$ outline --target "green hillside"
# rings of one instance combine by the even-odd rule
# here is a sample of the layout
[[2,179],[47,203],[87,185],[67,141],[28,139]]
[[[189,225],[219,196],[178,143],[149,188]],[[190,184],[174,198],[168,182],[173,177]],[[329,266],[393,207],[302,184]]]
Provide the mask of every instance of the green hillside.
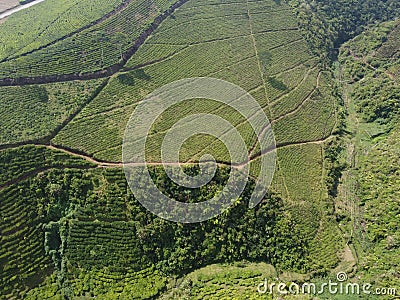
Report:
[[[301,283],[335,279],[337,271],[347,272],[350,282],[370,282],[377,286],[399,288],[398,134],[399,130],[399,20],[372,26],[372,22],[395,18],[400,10],[396,1],[371,0],[358,4],[346,0],[334,2],[321,0],[310,2],[275,0],[151,0],[80,1],[47,0],[10,16],[0,24],[0,299],[277,299],[276,295],[258,295],[256,286],[266,278]],[[153,125],[146,142],[146,157],[152,179],[164,194],[178,201],[194,203],[208,200],[221,193],[231,174],[231,158],[226,145],[213,136],[203,134],[190,137],[182,146],[179,154],[185,174],[192,176],[199,174],[198,160],[205,154],[211,154],[219,164],[215,175],[207,185],[197,188],[187,188],[172,181],[161,165],[161,144],[173,125],[188,116],[201,113],[214,114],[226,119],[242,136],[249,155],[250,176],[244,191],[231,207],[220,215],[202,223],[184,224],[166,221],[152,214],[136,200],[125,178],[122,160],[123,136],[130,116],[147,95],[166,84],[189,77],[212,77],[236,84],[253,96],[271,123],[276,142],[277,164],[271,187],[258,206],[248,207],[264,155],[250,122],[238,111],[212,99],[190,99],[166,109]],[[286,299],[312,299],[305,295]],[[334,49],[339,47],[340,51],[337,62]],[[332,299],[325,293],[317,299]],[[351,18],[354,9],[360,13]]]

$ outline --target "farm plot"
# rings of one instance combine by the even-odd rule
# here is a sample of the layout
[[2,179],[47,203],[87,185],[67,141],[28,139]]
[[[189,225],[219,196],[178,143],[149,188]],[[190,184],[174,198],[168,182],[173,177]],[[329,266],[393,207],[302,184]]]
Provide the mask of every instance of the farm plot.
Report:
[[[264,83],[260,73],[258,61],[261,52],[271,52],[270,64],[278,71],[283,59],[289,61],[277,73],[293,68],[310,58],[309,52],[302,53],[303,41],[299,32],[295,30],[270,32],[255,35],[256,46],[251,35],[249,19],[241,15],[242,10],[237,4],[209,5],[205,0],[197,9],[193,9],[189,2],[176,10],[172,17],[166,19],[127,64],[126,69],[138,66],[135,70],[122,73],[111,79],[106,88],[69,124],[55,137],[54,143],[85,152],[99,159],[115,161],[121,161],[121,145],[124,126],[135,106],[143,97],[161,85],[183,78],[199,76],[209,76],[224,79],[239,85],[252,93],[268,114],[269,99],[262,87]],[[166,124],[174,124],[181,114],[182,108],[169,116],[165,115],[163,120],[172,120]],[[193,16],[194,20],[186,18],[187,23],[180,23],[180,15],[184,16],[187,10],[192,14],[199,11],[199,17]],[[231,19],[226,23],[220,14],[232,14],[236,9],[241,16]],[[255,137],[246,133],[249,128],[241,124],[241,131],[251,145]],[[204,12],[210,13],[211,5],[216,16],[212,19],[201,19]],[[153,55],[165,44],[165,51],[160,55]],[[88,135],[79,134],[81,128],[87,128]],[[207,112],[218,112],[211,106]],[[189,113],[195,113],[196,104]],[[290,16],[290,12],[283,10],[284,14]],[[258,47],[258,57],[255,52],[255,46]],[[196,30],[196,34],[191,34],[191,30]],[[269,1],[265,1],[265,5],[270,5]],[[283,50],[283,54],[279,54],[279,49]]]
[[113,0],[109,1],[101,0],[85,0],[81,1],[77,0],[46,0],[46,3],[40,3],[30,8],[14,14],[7,19],[0,27],[0,61],[21,55],[30,51],[37,49],[55,41],[70,33],[90,24],[116,8],[124,2],[123,0]]
[[[309,99],[313,94],[316,90],[318,83],[319,70],[316,68],[312,68],[314,69],[309,69],[307,73],[303,75],[299,84],[295,87],[288,93],[284,96],[278,99],[271,104],[271,109],[273,113],[274,118],[282,116],[297,109]],[[279,77],[274,78],[270,77],[269,83],[273,86],[279,85],[275,81],[282,82],[286,86],[283,80],[279,81]],[[278,90],[281,87],[277,87]]]
[[[283,96],[293,92],[300,85],[307,75],[309,68],[303,64],[301,64],[289,70],[275,76],[269,76],[266,81],[266,86],[267,92],[271,101],[271,108],[273,111],[274,103],[277,99],[283,98]],[[302,100],[301,98],[298,100]]]
[[0,268],[2,279],[0,282],[0,295],[7,299],[20,298],[19,295],[29,289],[36,282],[40,282],[46,274],[51,272],[52,270],[50,257],[46,256],[43,246],[44,244],[44,236],[40,225],[41,219],[38,203],[35,193],[29,193],[29,184],[25,182],[18,185],[15,185],[0,191],[0,207],[1,211],[0,226],[1,235],[0,254]]
[[322,158],[321,145],[315,144],[310,144],[306,145],[299,145],[284,147],[278,150],[278,162],[283,174],[285,174],[285,183],[291,200],[298,203],[302,201],[313,203],[318,202],[321,197],[321,191],[323,191],[322,172]]
[[29,145],[11,149],[7,149],[0,151],[0,186],[8,182],[18,179],[25,175],[33,174],[37,171],[52,168],[61,167],[91,167],[90,163],[82,159],[66,155],[64,152],[48,149],[45,147],[38,147]]
[[[93,154],[121,145],[125,125],[136,103],[149,93],[162,84],[186,77],[203,76],[209,76],[227,79],[240,85],[249,90],[255,86],[263,84],[257,69],[257,62],[254,56],[254,50],[248,46],[251,41],[249,37],[241,37],[229,41],[213,42],[205,44],[191,46],[175,56],[165,61],[136,70],[121,74],[112,79],[105,89],[70,123],[57,135],[53,142]],[[118,154],[112,158],[107,154],[107,159],[114,161],[121,161],[121,147]],[[130,78],[133,84],[126,84],[122,78]],[[196,112],[195,107],[199,108],[203,105],[201,103],[192,107],[191,112]],[[171,125],[176,119],[176,111],[172,116]],[[87,135],[82,133],[81,128],[86,128],[86,132],[92,133]],[[212,112],[217,107],[210,107],[206,112]],[[239,75],[248,72],[245,78]],[[98,154],[94,157],[105,159]],[[244,72],[238,72],[239,67]],[[254,66],[249,69],[249,65]]]
[[273,126],[274,132],[278,143],[285,144],[322,140],[330,136],[333,131],[336,124],[336,108],[335,99],[329,94],[319,90],[315,93],[298,109],[275,122]]
[[199,299],[253,299],[253,300],[260,299],[274,299],[270,295],[261,295],[256,292],[256,286],[267,278],[272,278],[276,276],[276,271],[273,266],[263,263],[254,263],[250,264],[243,262],[230,265],[221,264],[208,266],[197,270],[185,276],[182,280],[182,284],[165,293],[161,299],[165,300],[168,299]]
[[30,141],[40,140],[51,136],[57,129],[83,106],[86,102],[90,100],[100,87],[104,80],[92,80],[83,82],[71,82],[50,84],[13,87],[0,87],[0,104],[1,108],[0,115],[0,144],[9,144]]
[[139,38],[143,31],[148,28],[155,18],[170,7],[172,0],[160,0],[155,3],[144,0],[130,2],[124,9],[100,23],[99,23],[73,35],[25,56],[20,57],[0,64],[0,77],[7,78],[13,78],[43,76],[66,74],[76,74],[87,73],[102,70],[121,62],[125,54],[133,45],[135,40]]

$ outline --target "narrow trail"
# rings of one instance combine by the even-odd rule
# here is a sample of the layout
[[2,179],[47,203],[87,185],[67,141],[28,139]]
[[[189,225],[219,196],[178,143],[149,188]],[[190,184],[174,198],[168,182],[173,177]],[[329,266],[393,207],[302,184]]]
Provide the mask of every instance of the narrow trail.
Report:
[[261,80],[263,84],[265,96],[268,104],[269,115],[272,116],[270,106],[270,102],[265,80],[264,75],[263,68],[261,64],[261,62],[258,51],[252,23],[252,19],[250,11],[249,2],[250,1],[246,0],[246,5],[247,13],[249,21],[250,36],[251,36],[255,54],[257,61],[259,71]]
[[46,0],[36,0],[34,1],[33,1],[23,5],[18,5],[14,7],[12,7],[0,13],[0,20],[8,17],[17,12],[25,9],[45,1]]
[[[352,58],[357,61],[361,62],[366,66],[372,70],[374,71],[378,71],[378,69],[370,64],[365,57],[359,57],[350,49],[348,49],[349,52]],[[396,80],[396,75],[387,70],[385,70],[384,73],[392,80]]]
[[[340,85],[343,97],[344,106],[348,114],[347,121],[347,129],[350,131],[343,137],[346,144],[345,156],[347,168],[343,171],[341,181],[337,188],[338,196],[336,201],[342,202],[350,216],[352,226],[351,232],[346,232],[345,227],[338,227],[343,236],[349,236],[345,246],[342,263],[351,263],[352,270],[353,273],[357,268],[359,254],[354,246],[354,239],[356,239],[354,233],[358,228],[357,217],[360,213],[359,208],[356,201],[357,197],[357,189],[358,189],[356,169],[357,169],[356,163],[357,147],[357,138],[360,128],[360,122],[353,105],[350,95],[350,85],[343,78],[343,66],[339,66],[339,70],[338,81],[342,84]],[[337,214],[337,210],[335,208],[333,213]]]

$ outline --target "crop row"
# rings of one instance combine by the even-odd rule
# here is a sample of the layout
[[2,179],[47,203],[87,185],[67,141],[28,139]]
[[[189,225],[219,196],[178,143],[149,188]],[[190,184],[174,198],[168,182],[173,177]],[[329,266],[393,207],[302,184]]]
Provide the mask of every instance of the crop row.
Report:
[[327,93],[321,93],[319,88],[311,97],[310,100],[306,101],[299,109],[292,114],[282,118],[274,124],[273,129],[278,143],[289,143],[320,140],[328,137],[331,133],[336,123],[336,105],[332,96]]
[[307,72],[302,79],[301,83],[286,95],[276,101],[271,105],[271,109],[275,118],[286,114],[293,111],[301,105],[304,104],[307,99],[311,97],[313,92],[316,88],[317,84],[317,79],[319,75],[319,71],[316,67]]
[[137,236],[134,223],[119,222],[115,221],[111,223],[97,222],[83,222],[71,221],[69,225],[69,232],[67,241],[68,247],[65,252],[66,257],[73,266],[79,266],[87,269],[107,267],[123,271],[128,265],[131,270],[139,270],[145,267],[145,261],[141,262],[142,251],[140,250],[142,246]]
[[294,67],[294,68],[275,76],[268,77],[266,81],[266,85],[268,97],[270,100],[271,104],[278,99],[284,95],[286,95],[292,91],[299,86],[304,79],[307,74],[308,69],[305,65],[301,64]]
[[302,39],[294,42],[285,44],[281,47],[275,48],[270,51],[269,52],[270,59],[263,63],[264,71],[266,75],[272,76],[292,68],[297,65],[304,62],[308,61],[312,57],[309,51],[309,48],[305,40]]
[[326,216],[321,218],[321,227],[318,231],[317,234],[311,244],[312,245],[310,255],[310,259],[314,265],[313,268],[318,268],[331,269],[337,265],[340,260],[340,256],[343,252],[345,245],[342,235],[337,225],[336,221]]
[[193,43],[200,43],[208,41],[231,38],[239,36],[248,35],[249,33],[249,29],[248,20],[245,16],[241,15],[234,18],[229,17],[223,18],[218,18],[212,21],[205,19],[200,19],[191,21],[186,24],[182,24],[174,25],[173,20],[170,18],[160,26],[160,31],[155,33],[152,42],[155,43],[169,43],[173,40],[173,44],[181,44],[183,45]]
[[146,64],[149,64],[157,61],[164,60],[185,48],[185,46],[178,45],[162,44],[153,44],[149,42],[144,43],[139,49],[126,64],[125,67],[130,68]]
[[[240,17],[224,23],[220,17],[208,22],[199,18],[183,26],[175,24],[176,18],[167,18],[149,39],[145,47],[135,54],[151,61],[151,56],[147,52],[154,53],[161,46],[157,43],[178,44],[181,38],[186,48],[164,60],[133,71],[120,74],[111,80],[106,88],[69,124],[54,139],[55,143],[78,149],[101,159],[121,160],[121,147],[123,134],[126,123],[136,103],[159,86],[179,79],[198,76],[209,76],[224,79],[240,86],[252,93],[270,118],[268,105],[271,100],[268,90],[281,88],[281,84],[294,89],[301,76],[302,68],[297,73],[289,71],[303,63],[305,68],[310,68],[307,64],[311,57],[307,45],[297,30],[267,32],[253,35],[256,40],[255,46],[250,35],[249,19]],[[326,121],[333,121],[329,98],[315,101],[276,125],[278,133],[278,142],[292,142],[317,139],[330,133]],[[156,156],[155,152],[166,129],[188,113],[195,112],[197,106],[204,106],[204,102],[200,100],[187,111],[181,105],[163,116],[162,122],[154,128],[154,132],[159,132],[154,144],[150,145],[150,155]],[[284,107],[275,109],[280,114],[293,110],[306,96],[299,87],[292,93],[298,93],[278,103]],[[254,140],[254,134],[247,125],[243,124],[239,129],[249,144]],[[255,48],[261,61],[267,92],[261,87],[263,83],[256,57]],[[195,10],[186,3],[173,14],[178,16],[190,8],[192,14]],[[214,149],[220,158],[227,155],[223,147],[219,146]],[[186,146],[186,157],[199,151]],[[315,78],[299,86],[304,89],[309,85],[315,85]],[[217,15],[219,10],[230,5],[212,5]],[[206,138],[207,145],[211,149],[214,145],[212,139]],[[215,41],[205,42],[209,35],[214,35]],[[291,18],[291,12],[284,10],[280,13]],[[201,145],[201,139],[193,140],[193,145]],[[243,37],[233,37],[242,29]],[[86,135],[79,131],[84,126],[87,130]],[[258,13],[256,22],[264,22]],[[207,6],[201,6],[200,10],[210,11]],[[265,21],[266,26],[263,30],[268,30],[269,22]],[[219,31],[220,26],[231,28]],[[219,111],[211,108],[212,113]],[[178,32],[177,27],[183,27]],[[241,124],[236,121],[234,125]],[[192,30],[197,30],[193,35]],[[317,121],[317,127],[313,122]],[[239,22],[234,26],[234,22]],[[285,131],[290,131],[285,135]]]
[[79,269],[74,270],[75,276],[71,280],[71,285],[75,296],[86,296],[89,291],[91,295],[97,299],[102,299],[106,300],[113,299],[147,299],[155,296],[165,287],[166,279],[162,274],[152,268],[148,268],[137,272],[126,270],[122,273],[111,271],[107,268],[90,270]]
[[253,33],[257,33],[270,30],[274,30],[275,31],[280,30],[297,29],[298,25],[296,17],[292,14],[290,10],[285,13],[281,11],[277,11],[261,13],[255,13],[250,9],[250,20],[252,27]]
[[296,203],[303,201],[310,203],[313,203],[319,199],[322,187],[322,167],[321,146],[316,144],[311,144],[307,145],[298,145],[280,148],[277,153],[279,164],[285,179],[285,183],[289,194],[289,198]]

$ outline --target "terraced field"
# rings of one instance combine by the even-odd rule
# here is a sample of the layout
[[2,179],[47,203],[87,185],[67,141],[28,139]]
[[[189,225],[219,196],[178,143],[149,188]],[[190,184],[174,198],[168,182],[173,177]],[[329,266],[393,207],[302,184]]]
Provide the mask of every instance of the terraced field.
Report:
[[[331,269],[338,264],[345,245],[330,214],[331,205],[325,181],[326,164],[325,149],[338,125],[337,104],[332,75],[321,68],[318,60],[310,51],[291,7],[283,1],[215,0],[181,1],[163,0],[101,1],[47,1],[47,5],[38,5],[24,13],[15,14],[0,26],[1,39],[4,45],[0,50],[0,190],[1,224],[0,270],[1,274],[0,297],[38,299],[50,297],[114,299],[128,297],[144,299],[161,295],[175,278],[211,263],[239,260],[263,260],[281,269],[307,272]],[[153,216],[140,205],[129,191],[122,169],[122,143],[124,131],[130,115],[145,96],[165,84],[188,77],[213,77],[237,84],[254,97],[270,120],[275,134],[278,151],[277,169],[270,192],[257,209],[246,208],[254,181],[247,186],[243,196],[231,210],[212,220],[194,225],[173,224]],[[165,111],[153,126],[147,141],[147,158],[154,167],[152,175],[166,193],[183,201],[201,201],[219,192],[229,173],[230,157],[224,145],[213,137],[201,135],[190,139],[183,145],[180,155],[187,172],[195,172],[195,164],[203,154],[211,153],[219,163],[219,172],[209,188],[189,190],[173,185],[160,169],[160,146],[169,128],[179,120],[195,113],[218,114],[231,123],[242,135],[249,151],[251,175],[256,176],[263,155],[249,122],[239,113],[210,99],[196,99],[184,102]],[[194,288],[201,294],[207,294],[209,280],[200,280]],[[247,284],[262,273],[250,271],[242,278],[232,277]],[[34,23],[28,34],[21,34],[11,42],[10,27],[25,33],[30,23]],[[39,23],[32,20],[45,9],[49,11]],[[26,13],[30,19],[21,23]],[[220,295],[232,295],[233,290]],[[251,295],[247,290],[242,297]]]

